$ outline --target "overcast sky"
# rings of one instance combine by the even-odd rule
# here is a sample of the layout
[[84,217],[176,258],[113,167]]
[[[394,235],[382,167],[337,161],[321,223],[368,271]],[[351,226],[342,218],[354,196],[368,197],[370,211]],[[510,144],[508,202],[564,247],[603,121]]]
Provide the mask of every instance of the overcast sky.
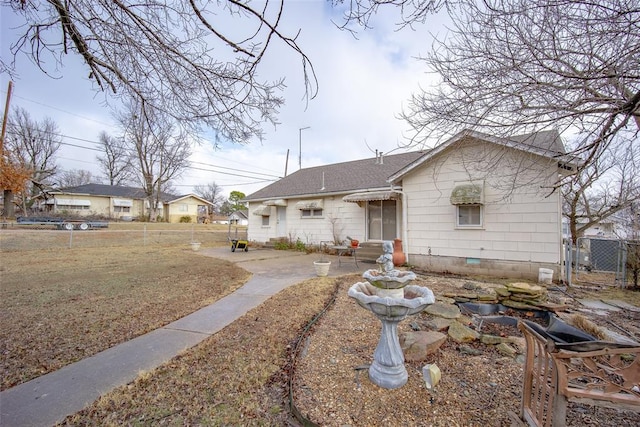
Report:
[[[188,169],[175,184],[176,193],[190,193],[195,185],[214,182],[224,188],[225,193],[236,190],[249,194],[269,184],[275,177],[284,175],[287,155],[289,149],[288,174],[298,169],[302,143],[302,168],[374,156],[373,149],[388,153],[405,141],[407,125],[396,117],[413,92],[432,82],[424,65],[415,58],[431,48],[430,32],[442,33],[441,18],[436,17],[426,26],[396,31],[397,14],[389,13],[376,17],[374,30],[360,31],[356,39],[351,33],[337,29],[333,22],[341,22],[341,11],[330,7],[325,0],[286,0],[281,31],[291,35],[300,28],[299,45],[312,61],[319,81],[319,95],[307,104],[303,99],[304,91],[300,58],[281,45],[273,45],[261,69],[261,77],[269,80],[284,77],[287,86],[282,95],[286,101],[278,117],[280,124],[275,128],[266,124],[264,141],[242,146],[224,141],[216,151],[210,142],[194,148],[192,168]],[[58,125],[64,144],[58,155],[58,164],[64,169],[85,169],[100,175],[95,162],[97,137],[102,130],[117,134],[110,109],[104,105],[104,94],[95,92],[89,82],[87,69],[77,57],[66,55],[60,78],[54,79],[46,76],[25,57],[19,57],[17,63],[18,78],[14,80],[11,107],[19,106],[29,110],[33,119],[52,118]],[[10,44],[15,38],[10,29],[16,25],[11,11],[5,7],[1,9],[1,54],[6,61]],[[3,73],[0,88],[3,110],[9,76]]]

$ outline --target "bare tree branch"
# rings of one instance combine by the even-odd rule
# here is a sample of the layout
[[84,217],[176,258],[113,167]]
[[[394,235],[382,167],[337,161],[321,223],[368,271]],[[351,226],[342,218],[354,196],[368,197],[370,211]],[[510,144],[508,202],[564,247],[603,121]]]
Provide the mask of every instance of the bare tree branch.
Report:
[[[265,122],[276,124],[276,113],[284,102],[277,94],[284,86],[283,81],[265,82],[259,79],[259,63],[276,39],[301,56],[307,100],[316,95],[317,80],[310,60],[298,45],[295,38],[284,35],[278,28],[283,10],[284,0],[267,0],[259,10],[246,1],[226,0],[216,2],[201,0],[148,0],[132,3],[116,0],[79,0],[73,1],[49,0],[45,2],[4,0],[24,21],[22,35],[10,45],[14,56],[20,53],[30,56],[43,71],[50,75],[57,75],[65,54],[76,54],[82,57],[98,89],[108,89],[116,99],[135,99],[141,105],[171,116],[179,124],[196,135],[203,126],[213,128],[218,136],[241,144],[262,136],[262,127]],[[2,62],[2,68],[14,72],[12,63]]]

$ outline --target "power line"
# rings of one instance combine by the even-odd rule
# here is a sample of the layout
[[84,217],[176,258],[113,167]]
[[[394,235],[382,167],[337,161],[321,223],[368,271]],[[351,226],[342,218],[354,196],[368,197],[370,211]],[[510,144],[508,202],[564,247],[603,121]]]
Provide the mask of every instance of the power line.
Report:
[[[42,102],[37,101],[14,94],[13,96],[20,99],[55,110],[67,114],[89,121],[93,122],[109,127],[113,126],[113,124],[109,124],[62,109],[57,107],[52,106]],[[76,140],[98,145],[102,144],[101,142],[89,140],[81,138],[71,136],[60,133],[48,132],[54,135],[62,137]],[[279,178],[283,178],[281,176],[248,171],[244,171],[248,173],[257,174]],[[203,164],[207,166],[220,167],[222,168],[222,166]],[[81,148],[92,149],[87,147],[77,147]],[[227,161],[234,162],[233,160],[227,159]],[[263,170],[269,170],[265,169],[261,168]],[[5,93],[7,91],[2,91]]]
[[280,176],[256,172],[247,171],[235,168],[230,168],[206,163],[198,162],[190,162],[194,164],[199,164],[207,166],[220,168],[223,169],[234,170],[242,172],[246,172],[251,173],[255,175],[262,175],[278,179],[283,178]]
[[[200,164],[206,166],[246,173],[254,175],[260,175],[278,179],[282,178],[281,176],[246,170],[221,166],[207,163],[191,161],[192,164]],[[54,132],[45,132],[52,135],[64,138],[71,139],[98,145],[103,143],[99,142]],[[61,141],[59,144],[98,152],[103,152],[103,149],[83,146]],[[10,131],[11,134],[24,138],[26,135],[16,132]],[[193,167],[188,167],[192,169],[223,173],[215,170],[206,170]],[[241,175],[234,175],[237,176],[245,176]],[[256,178],[255,176],[250,178]]]
[[109,124],[71,112],[60,108],[56,107],[37,101],[30,99],[17,95],[12,95],[23,100],[29,102],[39,105],[61,112],[80,118],[84,120],[90,121],[106,126],[112,126],[112,124]]
[[[221,166],[200,162],[189,162],[195,164],[200,164],[214,168],[224,169],[222,170],[200,168],[192,166],[186,166],[185,169],[198,170],[208,172],[224,174],[234,176],[253,179],[258,179],[259,177],[252,175],[260,175],[276,179],[260,179],[258,182],[265,182],[274,181],[281,178],[279,176],[246,170]],[[83,146],[67,142],[59,141],[60,145],[68,146],[99,152],[103,152],[102,149]],[[100,144],[99,142],[91,141],[86,139],[69,136],[52,132],[49,132],[50,134],[70,139],[72,139],[95,144]],[[240,174],[227,172],[223,170],[232,170],[238,172],[243,172],[246,174]],[[25,135],[14,132],[8,132],[17,136],[25,137]],[[65,158],[68,160],[72,161],[87,162],[78,159]]]

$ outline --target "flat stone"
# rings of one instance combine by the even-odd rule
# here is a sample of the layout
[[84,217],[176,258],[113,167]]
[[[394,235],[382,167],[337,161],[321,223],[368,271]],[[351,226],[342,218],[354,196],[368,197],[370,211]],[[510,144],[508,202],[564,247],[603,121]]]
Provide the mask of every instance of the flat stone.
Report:
[[508,297],[512,294],[505,288],[495,288],[495,293],[501,297]]
[[456,320],[452,319],[447,319],[439,317],[435,317],[423,323],[426,327],[432,330],[439,331],[443,331],[449,328],[450,324]]
[[470,328],[463,325],[459,322],[455,321],[450,326],[448,330],[448,335],[455,341],[459,343],[464,343],[471,342],[479,338],[480,334]]
[[494,293],[490,293],[486,294],[478,294],[478,300],[486,303],[489,302],[493,302],[493,303],[497,302],[497,295]]
[[501,343],[497,345],[496,344],[496,349],[501,353],[507,355],[505,356],[515,357],[517,354],[517,352],[513,347],[506,343]]
[[456,299],[459,298],[464,298],[469,300],[478,299],[479,295],[478,293],[466,292],[461,292],[456,295]]
[[505,306],[512,308],[520,309],[525,310],[540,310],[540,307],[534,305],[516,301],[509,299],[504,299],[501,303]]
[[451,319],[455,319],[459,318],[461,314],[459,309],[456,305],[452,304],[448,304],[437,302],[425,308],[425,312],[434,316]]
[[511,339],[509,338],[486,334],[482,334],[480,337],[480,341],[485,344],[490,345],[496,345],[502,343],[507,343],[511,342]]
[[507,290],[513,293],[523,293],[531,295],[539,295],[545,292],[545,288],[538,285],[534,285],[522,282],[517,282],[519,283],[514,283],[505,285]]
[[447,335],[434,331],[415,331],[403,333],[399,337],[400,345],[403,351],[404,355],[406,361],[421,361],[426,359],[431,354],[435,353],[442,345],[446,341]]
[[451,304],[453,304],[455,303],[455,299],[444,296],[436,296],[436,301],[439,302]]

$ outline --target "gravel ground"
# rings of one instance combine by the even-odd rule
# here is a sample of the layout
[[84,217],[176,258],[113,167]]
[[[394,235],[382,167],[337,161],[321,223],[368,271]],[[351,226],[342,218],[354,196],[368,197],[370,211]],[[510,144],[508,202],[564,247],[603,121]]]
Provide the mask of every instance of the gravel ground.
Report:
[[[407,384],[396,390],[385,390],[369,381],[367,367],[371,363],[381,328],[379,320],[347,296],[347,290],[357,277],[344,278],[335,303],[319,322],[306,340],[297,364],[294,386],[294,403],[306,418],[319,425],[330,426],[510,426],[512,420],[510,413],[518,414],[522,390],[523,365],[520,358],[506,357],[492,347],[477,343],[466,346],[458,344],[449,339],[438,351],[423,362],[406,364],[409,375]],[[567,426],[605,426],[640,425],[640,413],[571,404],[567,416]],[[461,288],[467,280],[422,275],[416,284],[431,288],[437,296],[452,290]],[[435,362],[442,372],[442,378],[435,390],[427,390],[421,372],[423,365]],[[405,320],[399,324],[399,332],[407,331],[413,321],[427,320],[427,315],[422,314],[415,318]],[[510,331],[493,331],[519,336],[522,343],[521,335],[515,328]]]

